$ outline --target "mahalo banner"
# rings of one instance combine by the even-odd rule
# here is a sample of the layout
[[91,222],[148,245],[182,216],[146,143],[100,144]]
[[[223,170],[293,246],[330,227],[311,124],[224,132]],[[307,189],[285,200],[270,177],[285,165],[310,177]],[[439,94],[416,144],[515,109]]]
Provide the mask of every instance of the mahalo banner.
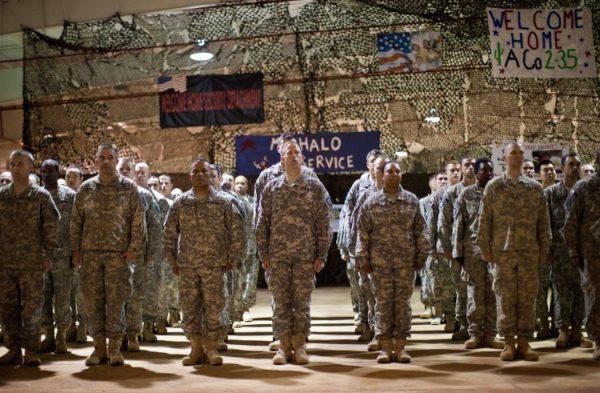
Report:
[[527,78],[597,78],[597,73],[595,58],[592,21],[592,15],[589,8],[550,9],[520,9],[486,8],[490,35],[492,62],[492,76],[502,78],[508,77]]
[[264,122],[263,91],[263,73],[253,73],[251,74],[220,75],[174,76],[165,76],[157,78],[160,95],[160,124],[162,128],[214,125],[260,123]]
[[[369,151],[380,147],[380,132],[339,132],[331,133],[295,134],[305,159],[305,164],[313,169],[318,173],[336,173],[366,171],[366,156]],[[272,165],[280,161],[280,156],[276,149],[279,135],[269,136],[260,136],[247,135],[236,137],[236,168],[238,173],[242,175],[255,175]]]

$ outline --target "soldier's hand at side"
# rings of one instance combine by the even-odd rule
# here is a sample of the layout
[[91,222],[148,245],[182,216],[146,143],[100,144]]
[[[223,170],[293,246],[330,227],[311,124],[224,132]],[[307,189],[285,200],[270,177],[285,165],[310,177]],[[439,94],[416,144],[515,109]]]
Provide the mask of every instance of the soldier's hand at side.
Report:
[[74,251],[72,257],[72,262],[76,267],[81,268],[83,265],[83,259],[82,254],[78,251]]
[[324,260],[321,258],[315,258],[314,263],[314,268],[316,273],[319,273],[324,267]]
[[453,258],[455,262],[457,262],[460,266],[464,266],[464,257],[455,257],[457,258]]
[[152,267],[154,264],[154,259],[152,258],[147,258],[146,260],[146,264],[148,267]]
[[270,267],[270,262],[268,258],[266,258],[262,260],[262,266],[265,271],[269,271]]
[[42,263],[43,271],[45,272],[49,272],[51,270],[52,266],[52,264],[50,260],[43,260]]
[[174,275],[177,276],[179,276],[179,269],[177,264],[172,264],[171,267],[172,270]]
[[343,261],[347,262],[349,258],[348,254],[344,253],[340,253],[340,256]]
[[131,252],[127,252],[123,254],[123,257],[125,261],[127,264],[131,264],[135,263],[135,258],[132,254]]
[[490,263],[494,263],[493,258],[491,253],[485,252],[482,251],[481,258],[486,262]]

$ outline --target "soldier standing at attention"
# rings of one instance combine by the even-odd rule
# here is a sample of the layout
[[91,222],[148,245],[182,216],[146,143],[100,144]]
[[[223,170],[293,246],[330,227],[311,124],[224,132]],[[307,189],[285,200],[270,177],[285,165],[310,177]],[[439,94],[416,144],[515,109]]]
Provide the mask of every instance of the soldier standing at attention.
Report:
[[522,170],[522,174],[527,177],[531,179],[533,179],[535,174],[535,167],[533,162],[529,159],[524,159],[523,161]]
[[456,295],[455,308],[455,318],[459,325],[457,330],[452,334],[452,340],[465,340],[469,337],[468,328],[468,322],[466,317],[467,307],[467,288],[466,283],[462,277],[462,272],[463,266],[452,259],[452,231],[455,203],[461,191],[466,187],[475,184],[476,180],[474,166],[476,160],[473,158],[462,158],[460,169],[461,167],[462,180],[445,191],[439,206],[438,231],[437,229],[438,238],[437,249],[438,253],[443,254],[450,265],[452,277]]
[[[523,157],[523,148],[519,143],[513,142],[504,147],[504,156],[507,167],[506,173],[493,179],[487,184],[483,194],[477,243],[481,250],[482,259],[492,264],[493,288],[496,295],[498,316],[497,320],[498,330],[505,338],[505,344],[500,357],[503,361],[509,361],[519,358],[531,361],[538,361],[538,354],[532,350],[528,343],[535,329],[535,302],[538,289],[538,276],[539,264],[547,263],[547,258],[551,237],[548,210],[541,186],[538,182],[522,175]],[[515,334],[517,338],[518,346],[515,350]]]
[[[69,235],[69,226],[76,192],[66,186],[58,185],[59,165],[55,160],[45,160],[41,168],[41,176],[44,187],[50,194],[60,214],[57,236],[58,248],[56,253],[52,258],[52,269],[45,274],[44,287],[44,297],[42,323],[45,338],[40,347],[40,352],[67,353],[66,336],[71,319],[70,304],[70,295],[72,287],[73,270],[71,262],[71,251]],[[54,322],[57,328],[56,341],[54,337]]]
[[581,178],[585,178],[591,176],[593,176],[596,172],[594,167],[593,164],[585,164],[581,166],[580,175]]
[[226,325],[221,315],[225,305],[225,295],[224,272],[231,270],[238,262],[244,246],[243,222],[231,198],[227,198],[223,193],[211,187],[209,162],[200,156],[192,162],[190,174],[192,189],[177,198],[169,211],[165,225],[164,246],[165,258],[172,267],[174,274],[179,277],[179,292],[180,302],[183,312],[183,329],[191,344],[191,353],[182,360],[183,365],[193,365],[201,363],[207,359],[211,365],[221,365],[223,361],[217,352],[217,344]]
[[551,278],[554,291],[556,295],[555,302],[555,318],[556,326],[559,330],[559,336],[556,342],[556,348],[560,349],[572,346],[593,347],[593,343],[583,336],[581,329],[585,314],[584,297],[581,282],[581,276],[576,265],[571,263],[563,234],[563,229],[565,222],[565,203],[570,191],[579,179],[580,171],[580,159],[577,153],[570,153],[562,158],[562,172],[564,177],[561,182],[545,189],[544,194],[547,200],[552,231],[551,258]]
[[480,206],[483,193],[486,185],[493,177],[494,170],[492,162],[489,158],[480,158],[475,162],[474,169],[477,180],[476,184],[464,188],[457,199],[453,230],[453,254],[454,262],[463,267],[467,289],[467,312],[466,316],[469,324],[468,331],[470,337],[465,343],[465,349],[474,349],[480,347],[503,349],[503,344],[496,340],[496,301],[492,286],[492,277],[489,271],[488,263],[481,259],[481,253],[476,241],[478,230]]
[[9,351],[0,358],[0,365],[20,365],[23,361],[21,348],[25,349],[24,363],[29,366],[37,366],[42,363],[36,353],[39,344],[43,286],[43,274],[51,269],[51,260],[56,254],[58,245],[56,241],[59,215],[50,195],[47,191],[30,183],[29,178],[34,163],[32,154],[24,150],[15,150],[10,154],[9,165],[13,183],[0,188],[0,229],[0,320],[5,330],[5,345]]
[[310,330],[310,298],[315,285],[315,272],[322,271],[332,238],[331,223],[331,203],[327,192],[321,182],[309,176],[302,168],[303,158],[300,147],[294,139],[284,144],[280,150],[282,166],[285,170],[284,175],[274,179],[267,183],[262,193],[256,226],[256,236],[259,253],[264,269],[270,273],[269,285],[273,298],[273,332],[280,341],[280,348],[273,359],[273,364],[284,364],[292,358],[292,351],[296,363],[305,364],[310,362],[305,350],[305,342]]
[[[595,343],[595,349],[593,353],[593,359],[600,360],[600,300],[599,296],[600,290],[600,245],[600,175],[596,173],[577,182],[570,193],[565,205],[567,215],[564,230],[564,237],[572,261],[582,272],[582,282],[585,299],[586,317],[586,328],[588,335]],[[596,167],[600,166],[600,149],[596,153]]]
[[400,185],[401,176],[400,165],[395,162],[388,162],[384,168],[383,183],[383,190],[369,197],[360,210],[358,221],[358,237],[356,247],[356,255],[359,267],[372,275],[372,285],[375,298],[375,334],[381,341],[381,351],[377,359],[377,363],[388,363],[393,359],[406,364],[412,360],[405,350],[406,342],[411,326],[411,311],[410,300],[413,290],[415,274],[424,264],[431,247],[424,219],[420,212],[419,201],[415,195],[404,190]]
[[[94,340],[94,351],[86,360],[86,365],[91,366],[98,365],[107,361],[114,366],[123,365],[124,360],[120,350],[121,342],[125,332],[125,303],[132,293],[132,264],[142,260],[145,246],[145,232],[143,215],[137,186],[130,180],[118,174],[116,168],[118,161],[118,151],[116,146],[111,144],[102,144],[98,147],[96,158],[98,174],[82,183],[76,196],[70,227],[70,234],[74,263],[81,268],[80,276],[84,297],[85,308],[91,335]],[[107,353],[106,340],[107,336],[109,340]]]

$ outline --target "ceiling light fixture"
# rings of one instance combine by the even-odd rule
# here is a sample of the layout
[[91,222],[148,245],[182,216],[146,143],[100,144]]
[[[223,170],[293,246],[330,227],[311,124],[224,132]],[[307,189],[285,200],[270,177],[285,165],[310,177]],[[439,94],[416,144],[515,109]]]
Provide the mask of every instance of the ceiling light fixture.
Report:
[[196,45],[198,46],[199,51],[190,54],[190,59],[195,60],[193,61],[203,62],[208,61],[214,58],[214,54],[206,50],[205,49],[207,44],[207,40],[201,39],[196,41]]

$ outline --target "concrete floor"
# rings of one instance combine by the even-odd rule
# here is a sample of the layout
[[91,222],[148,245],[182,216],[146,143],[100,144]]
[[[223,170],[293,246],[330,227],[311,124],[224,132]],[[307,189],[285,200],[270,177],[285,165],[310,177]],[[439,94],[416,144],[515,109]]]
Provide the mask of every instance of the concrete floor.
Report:
[[[182,367],[180,361],[190,349],[180,329],[172,329],[155,344],[143,345],[142,353],[125,354],[127,365],[118,369],[105,366],[85,368],[84,358],[92,352],[91,343],[72,345],[70,355],[44,355],[39,369],[0,367],[0,392],[111,392],[139,389],[176,392],[221,391],[231,392],[300,390],[309,392],[354,391],[397,391],[442,392],[453,391],[502,392],[600,392],[600,362],[591,361],[591,350],[573,349],[566,351],[556,351],[552,341],[534,342],[532,346],[542,353],[538,363],[520,361],[505,363],[498,359],[499,351],[486,349],[466,351],[461,344],[450,342],[450,335],[440,332],[441,326],[431,326],[428,321],[413,319],[414,334],[409,342],[408,352],[414,357],[411,365],[392,364],[379,365],[375,362],[376,354],[367,352],[364,344],[357,343],[350,311],[348,288],[325,288],[316,290],[313,296],[313,325],[309,348],[311,364],[304,366],[288,365],[275,367],[271,363],[272,354],[266,348],[271,336],[269,297],[268,292],[260,291],[257,305],[253,310],[255,321],[240,329],[229,340],[229,351],[224,354],[225,365],[220,367],[203,366]],[[421,313],[422,307],[416,290],[413,297],[413,314]],[[7,351],[1,347],[0,356]]]

